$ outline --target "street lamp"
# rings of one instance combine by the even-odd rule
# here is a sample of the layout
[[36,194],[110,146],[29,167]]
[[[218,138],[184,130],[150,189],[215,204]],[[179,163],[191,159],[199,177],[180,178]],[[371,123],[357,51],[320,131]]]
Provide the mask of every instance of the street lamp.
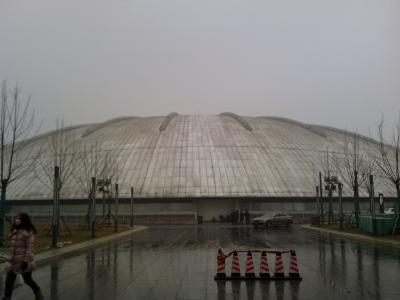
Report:
[[384,212],[384,197],[383,193],[379,193],[378,196],[379,194],[379,211],[382,215]]
[[338,184],[338,181],[337,176],[330,176],[328,172],[328,176],[325,176],[324,178],[325,186],[325,190],[329,191],[328,192],[329,201],[328,216],[328,223],[330,224],[333,220],[333,207],[332,196],[332,192],[336,190],[336,184]]
[[103,193],[102,208],[103,218],[105,215],[105,209],[106,211],[105,204],[105,194],[108,194],[109,192],[109,187],[111,183],[111,180],[109,179],[98,179],[97,181],[98,191]]
[[134,198],[133,200],[134,194],[134,189],[135,188],[131,187],[131,191],[130,208],[130,227],[133,228],[134,224],[134,216],[133,218],[134,214]]

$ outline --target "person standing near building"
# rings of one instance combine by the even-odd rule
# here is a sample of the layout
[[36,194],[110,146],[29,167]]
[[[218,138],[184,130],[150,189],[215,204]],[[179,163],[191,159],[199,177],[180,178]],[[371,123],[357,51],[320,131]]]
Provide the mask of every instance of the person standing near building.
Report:
[[241,210],[240,213],[240,220],[239,224],[244,224],[244,219],[245,215],[244,210]]
[[250,224],[250,214],[248,210],[246,208],[245,214],[246,224]]
[[236,217],[235,219],[236,214],[235,210],[233,210],[230,215],[231,220],[231,224],[234,225],[236,224],[236,219],[235,221]]
[[237,225],[240,224],[240,214],[239,210],[236,210],[235,219],[235,221]]
[[10,300],[13,292],[13,287],[17,274],[21,274],[25,282],[33,291],[35,295],[35,300],[42,300],[44,299],[40,288],[32,278],[32,272],[35,268],[35,264],[33,252],[34,240],[36,230],[30,219],[29,215],[25,213],[21,213],[15,218],[15,223],[11,229],[10,248],[10,253],[6,260],[5,266],[6,278],[3,300]]

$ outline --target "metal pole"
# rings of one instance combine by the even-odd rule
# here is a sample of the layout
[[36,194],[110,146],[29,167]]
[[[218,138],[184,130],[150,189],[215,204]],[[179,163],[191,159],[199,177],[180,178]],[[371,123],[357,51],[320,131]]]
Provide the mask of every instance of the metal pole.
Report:
[[94,238],[95,238],[96,232],[96,178],[94,177],[92,177],[92,192],[91,196],[92,196],[91,215],[91,237]]
[[328,211],[329,209],[328,216],[328,224],[331,224],[333,221],[333,213],[332,192],[332,188],[331,183],[330,176],[328,176],[329,180],[328,181],[328,192],[329,202],[329,206]]
[[373,175],[371,175],[369,176],[370,190],[370,206],[372,221],[373,230],[373,234],[376,235],[376,227],[375,210],[375,206],[374,189],[374,184]]
[[132,229],[134,225],[133,218],[133,193],[134,195],[133,191],[133,187],[131,187],[131,193],[130,206],[131,210],[130,211],[130,226]]
[[59,185],[60,181],[59,176],[59,167],[55,165],[54,171],[54,175],[53,206],[52,227],[52,248],[57,248],[57,246],[59,238],[59,217],[60,219],[59,210]]
[[369,176],[370,186],[370,208],[372,217],[374,217],[375,213],[375,206],[374,189],[374,182],[373,175],[371,175]]
[[319,192],[319,188],[320,187],[316,186],[316,193],[317,209],[317,215],[320,214],[320,205]]
[[105,201],[105,189],[104,191],[105,187],[104,182],[103,180],[102,193],[102,197],[103,195],[102,202],[102,216],[105,217],[106,206]]
[[382,214],[384,213],[384,204],[383,193],[379,193],[379,213]]
[[321,217],[321,224],[325,223],[324,222],[324,216],[323,205],[322,188],[322,175],[320,171],[319,173],[319,184],[320,200]]
[[118,185],[116,182],[115,187],[115,210],[114,223],[115,227],[114,231],[117,232],[118,232]]
[[340,229],[343,230],[343,223],[344,219],[343,210],[342,193],[342,187],[343,187],[342,183],[339,182],[338,185],[338,195],[339,201],[340,217]]
[[108,191],[108,209],[107,220],[108,218],[107,222],[108,226],[111,226],[111,210],[112,194],[112,185],[110,182],[110,187]]

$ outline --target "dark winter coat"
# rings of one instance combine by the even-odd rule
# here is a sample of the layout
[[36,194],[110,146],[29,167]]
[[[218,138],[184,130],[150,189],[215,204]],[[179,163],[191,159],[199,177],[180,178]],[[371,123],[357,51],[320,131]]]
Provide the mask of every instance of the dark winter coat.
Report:
[[[24,229],[14,229],[11,234],[10,245],[10,253],[6,260],[5,267],[6,272],[12,271],[15,273],[19,274],[28,272],[32,272],[35,267],[34,255],[33,254],[34,236],[34,232],[29,232]],[[23,262],[27,262],[27,269],[22,272],[21,266]]]

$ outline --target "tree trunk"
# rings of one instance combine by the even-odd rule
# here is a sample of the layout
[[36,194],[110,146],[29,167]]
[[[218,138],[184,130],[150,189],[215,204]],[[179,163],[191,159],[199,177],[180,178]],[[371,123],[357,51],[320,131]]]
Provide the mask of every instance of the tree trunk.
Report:
[[59,227],[60,211],[59,204],[60,189],[59,182],[60,184],[59,172],[59,168],[57,165],[54,169],[54,184],[53,193],[54,191],[53,198],[53,204],[52,225],[52,248],[57,248],[57,246],[59,238]]
[[6,198],[7,180],[2,179],[1,190],[0,209],[0,246],[4,246],[5,242],[5,236],[6,238],[5,231],[6,224],[5,217],[5,208]]
[[396,212],[399,217],[400,213],[400,182],[398,182],[397,184],[396,182],[397,198],[397,203]]
[[396,181],[395,186],[396,184],[397,198],[397,205],[395,205],[395,209],[396,217],[393,227],[392,234],[393,235],[398,231],[398,227],[400,218],[400,181]]
[[88,196],[88,207],[86,217],[86,226],[88,231],[90,231],[90,224],[91,226],[90,222],[91,206],[91,192]]
[[358,177],[358,173],[356,169],[354,172],[354,205],[355,213],[356,227],[360,226],[359,225],[359,216],[360,212],[359,201],[359,194]]
[[[103,189],[103,193],[102,197],[103,195],[102,202],[102,215],[104,218],[106,214],[106,210],[105,205],[106,207],[105,200],[105,193]],[[103,187],[104,189],[104,186]]]

